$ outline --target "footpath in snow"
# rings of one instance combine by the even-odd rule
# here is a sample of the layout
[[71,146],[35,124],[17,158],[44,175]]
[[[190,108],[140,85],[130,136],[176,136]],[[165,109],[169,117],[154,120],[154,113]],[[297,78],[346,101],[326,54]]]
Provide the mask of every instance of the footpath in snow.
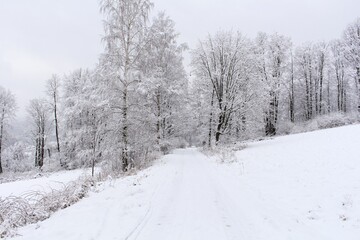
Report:
[[100,193],[96,193],[74,205],[55,214],[49,219],[36,225],[27,226],[19,230],[20,237],[15,239],[36,239],[40,240],[57,239],[74,239],[99,240],[122,239],[155,240],[164,239],[205,240],[237,239],[251,240],[314,239],[318,240],[359,239],[360,233],[360,164],[359,152],[360,125],[282,137],[251,144],[244,150],[236,154],[237,159],[235,163],[218,164],[213,158],[208,158],[196,149],[178,150],[160,160],[152,167],[133,176],[106,183],[108,187]]

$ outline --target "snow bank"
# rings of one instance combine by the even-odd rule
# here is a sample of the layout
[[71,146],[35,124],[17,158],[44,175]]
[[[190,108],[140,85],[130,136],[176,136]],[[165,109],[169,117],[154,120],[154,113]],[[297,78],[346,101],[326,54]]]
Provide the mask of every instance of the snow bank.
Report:
[[48,176],[39,176],[38,178],[18,181],[0,184],[0,197],[4,198],[10,196],[20,196],[29,193],[37,191],[46,192],[63,188],[65,184],[66,184],[77,179],[83,175],[87,175],[92,174],[90,170],[79,169],[77,170],[56,172]]

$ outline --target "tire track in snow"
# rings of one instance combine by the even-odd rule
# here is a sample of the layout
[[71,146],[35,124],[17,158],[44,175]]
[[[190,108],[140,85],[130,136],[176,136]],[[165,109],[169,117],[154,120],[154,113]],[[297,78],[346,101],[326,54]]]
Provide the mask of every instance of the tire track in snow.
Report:
[[[138,239],[141,234],[143,230],[147,225],[149,221],[152,217],[154,211],[154,202],[159,203],[160,200],[156,198],[160,198],[162,196],[159,196],[159,192],[163,192],[164,188],[168,187],[170,181],[161,181],[158,185],[153,193],[152,193],[148,208],[145,214],[138,223],[133,229],[126,237],[125,240],[134,240]],[[163,176],[163,179],[168,179],[172,176],[176,176],[172,179],[172,183],[178,180],[179,178],[182,179],[183,175],[183,165],[181,169],[171,169],[171,171],[166,171],[167,175]],[[176,174],[171,174],[174,170]],[[167,166],[162,166],[165,167]]]

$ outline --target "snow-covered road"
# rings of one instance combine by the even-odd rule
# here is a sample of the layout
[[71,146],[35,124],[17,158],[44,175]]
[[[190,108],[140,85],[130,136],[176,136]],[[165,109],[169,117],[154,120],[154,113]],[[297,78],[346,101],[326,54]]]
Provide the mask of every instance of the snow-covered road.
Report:
[[27,226],[19,232],[24,235],[21,239],[138,239],[238,239],[243,235],[241,222],[243,218],[236,193],[242,190],[230,175],[218,174],[217,165],[211,161],[204,155],[195,149],[176,150],[175,153],[167,156],[159,163],[151,169],[144,171],[138,175],[121,180],[108,189],[98,194],[95,194],[72,207],[59,212],[38,226]]
[[165,156],[152,167],[132,176],[106,183],[105,190],[91,195],[73,206],[58,212],[49,219],[41,223],[20,229],[21,239],[109,240],[113,239],[144,240],[174,239],[189,240],[220,240],[224,239],[255,240],[311,239],[318,240],[358,240],[360,235],[360,163],[358,158],[360,125],[282,137],[271,140],[249,144],[248,148],[237,153],[236,163],[220,164],[202,154],[196,149],[177,150],[172,154]]
[[241,219],[243,218],[236,198],[237,194],[232,194],[241,190],[237,184],[227,175],[218,175],[214,164],[210,163],[208,158],[194,149],[188,149],[186,150],[179,150],[174,154],[172,160],[168,162],[172,169],[169,173],[163,180],[156,191],[148,214],[137,228],[128,237],[128,239],[208,239],[239,239],[242,235]]

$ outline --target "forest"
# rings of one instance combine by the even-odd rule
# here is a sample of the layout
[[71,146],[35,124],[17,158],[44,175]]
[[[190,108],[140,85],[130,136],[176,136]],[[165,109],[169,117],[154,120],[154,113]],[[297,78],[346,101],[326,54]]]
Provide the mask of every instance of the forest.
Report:
[[[259,32],[255,38],[249,38],[238,31],[219,30],[199,40],[197,46],[189,46],[185,43],[180,43],[174,21],[163,11],[153,17],[154,4],[148,0],[101,0],[99,9],[103,15],[104,23],[103,51],[94,69],[77,68],[71,73],[54,73],[44,85],[45,98],[32,99],[29,103],[23,137],[16,135],[12,129],[17,112],[16,97],[4,86],[0,86],[0,173],[18,173],[38,169],[53,170],[91,167],[94,175],[94,168],[99,166],[118,174],[148,165],[162,154],[168,154],[172,149],[194,146],[214,148],[220,145],[229,145],[246,140],[257,139],[348,124],[358,121],[360,106],[360,18],[353,21],[339,34],[339,38],[328,42],[309,42],[295,46],[290,38],[279,33],[269,33]],[[184,64],[184,55],[186,51],[190,53],[191,59],[190,72]]]

